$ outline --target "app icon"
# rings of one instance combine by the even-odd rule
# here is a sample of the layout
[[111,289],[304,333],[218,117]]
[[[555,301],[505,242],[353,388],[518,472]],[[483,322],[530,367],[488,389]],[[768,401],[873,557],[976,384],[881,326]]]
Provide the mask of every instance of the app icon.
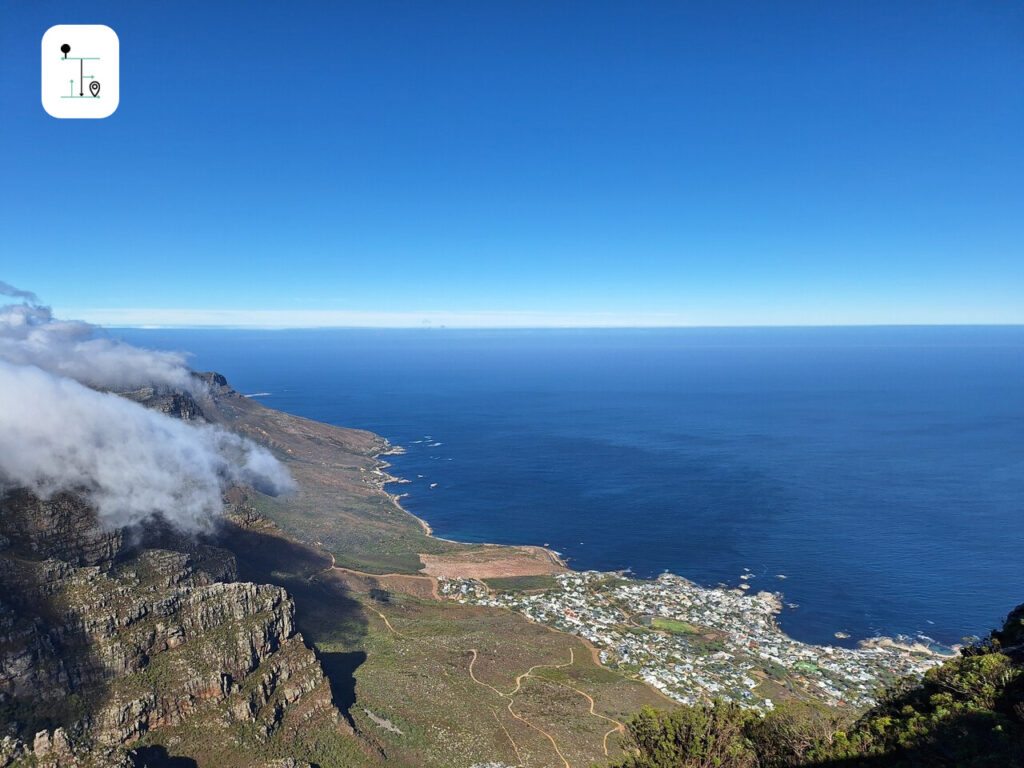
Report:
[[115,32],[106,25],[57,25],[48,29],[43,36],[41,46],[41,69],[42,105],[46,112],[55,118],[105,118],[114,113],[119,103],[119,41]]

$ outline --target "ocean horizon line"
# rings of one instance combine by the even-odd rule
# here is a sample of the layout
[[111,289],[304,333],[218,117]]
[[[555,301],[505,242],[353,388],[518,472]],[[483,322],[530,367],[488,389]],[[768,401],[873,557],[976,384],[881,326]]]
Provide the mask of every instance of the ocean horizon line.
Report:
[[156,307],[107,308],[59,306],[60,315],[102,326],[122,328],[198,329],[205,328],[270,330],[274,329],[385,328],[513,329],[612,328],[763,328],[942,326],[1024,326],[1024,316],[1017,312],[990,311],[986,312],[939,313],[923,311],[919,308],[866,308],[860,313],[821,312],[800,314],[781,308],[755,308],[748,311],[716,310],[697,308],[674,310],[626,310],[598,311],[587,309],[456,309],[391,310],[339,309],[227,309]]
[[417,325],[392,325],[328,324],[316,325],[244,324],[112,323],[82,318],[95,325],[114,330],[172,330],[275,331],[359,330],[376,331],[555,331],[698,330],[784,330],[873,329],[1012,328],[1024,328],[1024,322],[889,322],[867,323],[830,323],[700,324],[603,324],[487,325],[462,325],[426,323]]

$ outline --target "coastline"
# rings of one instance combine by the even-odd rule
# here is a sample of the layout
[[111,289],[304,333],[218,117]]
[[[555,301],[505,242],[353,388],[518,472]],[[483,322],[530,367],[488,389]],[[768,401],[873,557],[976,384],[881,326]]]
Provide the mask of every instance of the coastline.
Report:
[[[549,547],[534,545],[519,545],[464,542],[437,536],[428,522],[403,507],[400,501],[409,493],[390,493],[383,487],[389,484],[409,484],[410,480],[393,475],[387,471],[392,465],[380,457],[405,454],[405,448],[399,445],[392,445],[388,439],[381,437],[383,449],[374,456],[377,463],[375,472],[381,480],[381,489],[389,497],[396,508],[413,518],[421,527],[427,536],[442,541],[494,550],[496,554],[504,550],[514,557],[516,552],[542,552],[552,565],[553,570],[535,570],[527,565],[522,571],[507,575],[525,576],[561,573],[577,574],[586,572],[576,570],[557,552]],[[949,646],[949,653],[939,651],[927,643],[900,636],[877,635],[856,639],[855,647],[861,649],[890,649],[901,653],[917,655],[935,659],[953,659],[959,652],[961,645]],[[726,585],[704,586],[678,574],[668,573],[670,577],[687,583],[697,589],[726,592],[748,598],[757,597],[771,605],[770,619],[779,633],[788,635],[776,622],[776,617],[782,613],[785,603],[782,591],[746,592]],[[431,567],[428,556],[421,554],[421,559],[424,563],[423,573],[434,578],[467,578],[477,580],[496,577],[492,575],[477,575],[447,571],[443,568]],[[611,572],[623,579],[639,583],[657,583],[665,573],[653,579],[642,579],[621,570]],[[836,639],[849,639],[845,633],[837,632]]]
[[[431,538],[441,541],[499,551],[506,550],[511,553],[518,552],[541,552],[551,565],[551,569],[538,570],[537,573],[561,572],[572,570],[565,560],[553,549],[537,545],[513,545],[488,542],[464,542],[436,535],[429,522],[406,509],[400,502],[408,493],[390,493],[383,487],[390,484],[409,484],[410,480],[393,475],[387,471],[392,465],[380,457],[405,454],[403,446],[393,445],[385,438],[381,438],[385,448],[375,456],[377,463],[374,473],[380,479],[382,491],[389,497],[396,508],[413,518],[421,527],[425,534]],[[516,575],[535,575],[529,567],[530,572]],[[425,570],[428,575],[437,575]]]
[[[381,480],[381,488],[389,484],[409,484],[410,480],[392,475],[387,470],[392,464],[380,458],[384,456],[401,455],[406,452],[402,446],[392,445],[386,438],[382,438],[385,447],[374,456],[377,465],[373,471]],[[405,493],[389,493],[385,491],[395,506],[401,511],[415,519],[427,536],[440,539],[441,537],[434,536],[433,530],[427,521],[413,514],[402,506],[401,499],[409,494]]]
[[652,580],[631,579],[606,571],[571,571],[554,576],[551,583],[532,590],[520,584],[494,584],[472,579],[440,579],[439,593],[457,602],[512,610],[549,627],[583,638],[596,647],[601,664],[643,681],[677,702],[690,705],[720,699],[763,712],[774,708],[776,701],[803,694],[831,706],[865,709],[877,703],[876,692],[899,678],[921,676],[929,669],[943,663],[944,658],[925,649],[890,643],[854,648],[803,643],[787,635],[774,621],[780,607],[777,594],[703,587],[683,577],[665,573]]

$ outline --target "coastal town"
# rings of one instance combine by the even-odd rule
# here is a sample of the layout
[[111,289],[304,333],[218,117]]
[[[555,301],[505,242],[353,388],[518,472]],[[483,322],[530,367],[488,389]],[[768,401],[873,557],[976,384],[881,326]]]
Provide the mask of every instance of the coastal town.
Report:
[[565,572],[551,577],[551,584],[539,589],[500,588],[476,579],[439,579],[440,594],[456,601],[512,609],[537,622],[582,637],[594,647],[601,663],[644,681],[678,702],[692,704],[718,699],[761,711],[774,708],[774,700],[786,697],[817,699],[832,706],[860,708],[871,706],[879,689],[899,678],[920,675],[946,658],[923,644],[905,644],[883,638],[868,641],[856,649],[805,644],[788,637],[777,625],[774,617],[783,607],[778,593],[745,589],[706,588],[669,573],[649,582],[606,571]]

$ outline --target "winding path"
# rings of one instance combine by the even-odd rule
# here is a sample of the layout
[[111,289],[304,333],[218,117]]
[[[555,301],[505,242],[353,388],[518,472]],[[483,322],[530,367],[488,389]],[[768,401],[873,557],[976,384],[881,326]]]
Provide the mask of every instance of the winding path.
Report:
[[[322,549],[330,558],[332,564],[316,574],[309,577],[310,581],[319,574],[331,571],[336,571],[349,574],[361,579],[376,580],[379,584],[387,586],[389,580],[406,581],[416,583],[428,582],[431,598],[438,601],[442,599],[438,589],[437,579],[428,575],[422,575],[395,573],[375,574],[356,570],[337,565],[335,554]],[[415,596],[419,594],[415,592],[409,592]]]
[[609,756],[607,741],[608,737],[613,733],[625,731],[625,725],[621,722],[613,718],[600,714],[595,711],[595,701],[590,695],[579,689],[564,683],[552,680],[547,681],[567,688],[584,697],[589,703],[589,715],[603,719],[614,724],[614,727],[605,733],[602,740],[602,747],[605,756]]
[[492,708],[492,715],[507,737],[512,746],[512,747],[516,754],[518,765],[526,765],[515,742],[511,735],[505,726],[500,720],[497,715],[497,711]]
[[560,668],[572,665],[574,661],[574,651],[570,647],[570,660],[562,664],[539,664],[532,667],[526,672],[516,677],[515,686],[510,692],[504,693],[493,686],[480,680],[475,674],[473,669],[478,657],[478,651],[474,648],[469,649],[472,656],[469,666],[469,675],[473,681],[489,689],[501,697],[508,699],[507,710],[514,718],[522,722],[547,738],[566,768],[571,768],[570,764],[564,756],[557,742],[551,734],[515,712],[513,708],[515,694],[521,690],[522,680],[527,677],[533,677],[541,680],[532,674],[533,670],[541,668]]
[[[523,679],[530,678],[564,687],[585,698],[589,705],[589,715],[613,723],[614,727],[602,735],[602,749],[605,756],[609,755],[608,738],[612,733],[625,731],[625,725],[616,719],[597,713],[594,699],[587,693],[571,685],[534,674],[535,670],[547,668],[556,669],[572,666],[575,662],[575,651],[571,647],[569,661],[558,664],[536,664],[515,678],[515,687],[507,693],[477,678],[474,669],[478,656],[477,648],[470,648],[471,657],[467,671],[472,681],[487,688],[501,698],[508,700],[506,708],[511,716],[542,735],[549,741],[565,768],[572,768],[555,739],[549,732],[514,711],[515,695],[521,691]],[[432,585],[431,594],[439,600],[436,579],[405,574],[369,574],[337,566],[335,557],[331,552],[326,552],[332,563],[319,573],[335,570],[347,572],[360,577],[387,578],[429,579]],[[428,644],[426,640],[409,636],[397,630],[383,612],[369,606],[364,606],[379,617],[391,633],[406,640]],[[520,765],[525,765],[518,746],[508,730],[498,717],[496,711],[492,708],[492,714],[511,744]],[[594,663],[601,667],[597,651],[593,645],[584,641],[593,658]],[[552,631],[556,631],[542,624],[536,624]]]
[[498,695],[509,699],[508,710],[512,715],[544,735],[550,740],[556,752],[568,768],[569,764],[561,752],[555,740],[550,734],[524,719],[512,710],[512,706],[515,694],[521,690],[522,680],[529,677],[541,681],[561,686],[570,690],[585,698],[589,705],[589,714],[615,725],[602,736],[602,748],[605,756],[609,755],[607,739],[611,734],[625,731],[625,724],[615,719],[601,714],[596,711],[596,703],[590,695],[583,691],[568,684],[533,674],[534,670],[544,668],[558,669],[574,664],[574,649],[570,648],[570,661],[560,664],[539,664],[532,667],[526,672],[518,676],[515,681],[515,687],[507,693],[502,692],[493,686],[478,679],[475,674],[473,668],[478,656],[477,649],[470,648],[472,656],[469,667],[469,673],[472,680],[477,683],[490,689]]
[[[604,734],[602,740],[602,748],[605,755],[609,755],[607,741],[611,734],[625,729],[624,723],[596,712],[594,699],[587,693],[570,685],[533,674],[538,669],[558,669],[572,666],[575,662],[575,651],[571,647],[569,661],[557,664],[547,663],[534,665],[516,677],[514,686],[509,692],[504,692],[477,677],[474,668],[479,656],[477,648],[469,648],[471,656],[468,667],[468,673],[471,680],[479,685],[487,688],[502,699],[507,699],[506,709],[512,717],[539,733],[547,739],[565,768],[573,768],[562,751],[557,741],[550,733],[521,715],[514,710],[515,696],[521,691],[524,679],[530,678],[564,687],[584,697],[588,702],[590,715],[614,724],[614,727]],[[381,619],[389,631],[399,637],[412,641],[426,643],[427,641],[409,636],[397,630],[391,623],[387,616],[377,609],[368,608]],[[492,708],[492,714],[507,737],[516,755],[520,765],[525,765],[518,746],[510,733],[497,716],[496,711]]]

